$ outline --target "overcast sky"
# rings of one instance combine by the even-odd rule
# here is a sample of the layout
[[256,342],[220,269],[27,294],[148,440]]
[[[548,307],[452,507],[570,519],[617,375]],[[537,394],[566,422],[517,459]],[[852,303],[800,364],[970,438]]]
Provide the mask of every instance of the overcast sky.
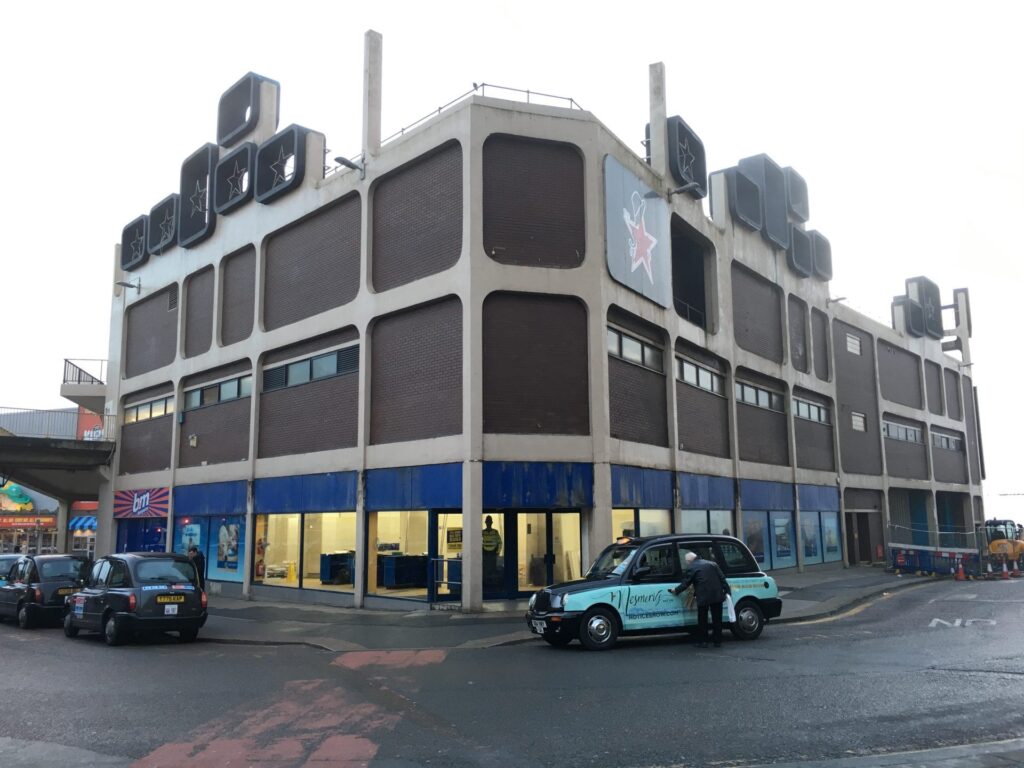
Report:
[[573,97],[638,153],[648,113],[648,64],[666,63],[669,114],[680,114],[702,136],[711,170],[733,165],[741,157],[763,152],[799,171],[809,184],[811,226],[831,239],[834,263],[833,295],[888,325],[891,296],[904,292],[904,278],[924,273],[938,283],[948,304],[956,287],[970,288],[973,313],[973,376],[979,389],[987,469],[986,512],[1024,521],[1024,494],[1024,480],[1015,460],[1022,409],[1011,399],[1021,368],[1012,318],[1020,315],[1022,273],[1018,227],[1024,205],[1024,133],[1020,104],[1024,57],[1017,6],[1007,2],[835,2],[437,3],[178,2],[174,3],[5,3],[0,14],[5,39],[0,51],[4,96],[0,134],[7,169],[0,187],[3,376],[0,380],[0,406],[50,408],[68,405],[59,396],[63,359],[106,357],[113,249],[123,226],[176,189],[182,159],[215,136],[217,98],[250,69],[282,83],[281,126],[296,123],[323,132],[333,153],[356,155],[361,141],[362,34],[371,27],[384,35],[383,133],[392,133],[483,81]]

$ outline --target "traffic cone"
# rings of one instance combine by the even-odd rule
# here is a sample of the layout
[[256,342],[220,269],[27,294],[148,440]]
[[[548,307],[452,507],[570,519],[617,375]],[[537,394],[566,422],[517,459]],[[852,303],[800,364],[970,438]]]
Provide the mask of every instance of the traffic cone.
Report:
[[1014,562],[1013,569],[1010,575],[1015,578],[1021,577],[1021,572],[1018,566],[1018,559],[1015,558]]
[[994,578],[990,559],[987,563],[987,569],[985,578],[990,579]]
[[963,564],[963,560],[961,558],[958,562],[958,569],[955,576],[955,581],[966,581],[966,576],[964,570]]
[[1004,580],[1008,580],[1010,578],[1005,559],[1002,563],[1002,571],[1001,578]]

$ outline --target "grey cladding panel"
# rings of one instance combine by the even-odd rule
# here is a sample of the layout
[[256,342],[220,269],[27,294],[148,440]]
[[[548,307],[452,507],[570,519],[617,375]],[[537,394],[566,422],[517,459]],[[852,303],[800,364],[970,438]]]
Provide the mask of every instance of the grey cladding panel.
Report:
[[737,345],[743,349],[775,362],[783,363],[783,353],[781,291],[776,285],[734,262],[732,266],[733,312],[735,337]]
[[483,150],[483,236],[485,252],[498,262],[513,265],[571,268],[581,265],[585,252],[585,210],[583,157],[576,147],[562,143],[496,134],[487,138]]
[[935,481],[942,482],[968,484],[967,456],[964,451],[949,450],[932,445],[931,450]]
[[211,267],[189,276],[185,281],[185,328],[184,357],[191,357],[204,353],[210,349],[212,339],[213,317],[214,271]]
[[174,284],[129,307],[126,313],[126,328],[125,377],[130,378],[156,369],[172,363],[176,357],[178,314],[178,285]]
[[815,375],[820,381],[830,381],[830,369],[828,339],[828,317],[822,312],[815,308],[811,312],[813,363]]
[[662,446],[668,446],[666,395],[666,379],[664,375],[617,358],[609,357],[609,389],[610,433],[615,438]]
[[826,471],[835,471],[833,435],[831,426],[795,417],[794,424],[797,459],[797,466],[801,468]]
[[872,510],[881,511],[882,505],[882,492],[878,490],[853,488],[846,488],[844,491],[844,507],[848,510]]
[[251,246],[225,258],[221,269],[222,290],[221,341],[225,346],[247,339],[252,332],[254,319],[255,289],[255,249]]
[[359,288],[360,252],[360,197],[351,195],[338,202],[324,207],[297,223],[268,237],[266,248],[264,318],[267,330],[272,330],[346,304],[354,299]]
[[960,377],[956,372],[950,369],[944,369],[944,376],[945,392],[947,413],[948,417],[955,420],[963,420],[963,411],[961,407],[960,388]]
[[898,348],[884,341],[878,340],[878,364],[881,394],[887,400],[918,409],[923,408],[921,385],[920,359],[917,355]]
[[570,297],[534,294],[497,293],[486,297],[483,310],[483,424],[485,433],[586,435],[590,433],[587,334],[587,311],[578,300]]
[[[865,332],[837,320],[833,324],[833,342],[835,354],[837,405],[834,420],[839,429],[841,464],[845,472],[870,475],[882,475],[882,464],[880,422],[876,393],[873,337]],[[854,411],[865,416],[866,431],[861,432],[852,429],[851,422]],[[853,334],[859,338],[861,354],[857,355],[847,350],[847,333]]]
[[932,361],[926,360],[924,364],[928,411],[939,416],[944,413],[943,406],[942,383],[942,370],[940,366]]
[[448,269],[458,261],[462,248],[463,211],[462,148],[456,141],[449,144],[390,173],[378,182],[373,193],[372,242],[372,282],[376,291],[384,291]]
[[886,466],[889,476],[924,480],[928,479],[927,452],[924,443],[915,443],[885,438]]
[[782,465],[789,465],[788,438],[785,414],[741,403],[736,405],[739,447],[739,459],[746,461]]
[[962,377],[964,411],[966,424],[968,457],[970,470],[970,479],[973,484],[979,484],[982,479],[980,456],[979,427],[976,417],[975,408],[975,394],[971,379],[966,376]]
[[459,299],[449,298],[436,303],[407,310],[377,320],[373,325],[371,344],[371,410],[370,443],[377,444],[416,440],[462,433],[462,307]]

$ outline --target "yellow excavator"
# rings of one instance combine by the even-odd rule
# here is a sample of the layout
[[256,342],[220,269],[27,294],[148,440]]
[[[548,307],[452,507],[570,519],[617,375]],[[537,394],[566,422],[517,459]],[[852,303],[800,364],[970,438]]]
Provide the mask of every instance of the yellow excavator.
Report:
[[982,530],[985,543],[982,548],[984,554],[994,569],[1001,569],[1003,563],[1015,570],[1024,565],[1024,526],[1018,525],[1014,520],[1003,520],[993,519],[985,522]]

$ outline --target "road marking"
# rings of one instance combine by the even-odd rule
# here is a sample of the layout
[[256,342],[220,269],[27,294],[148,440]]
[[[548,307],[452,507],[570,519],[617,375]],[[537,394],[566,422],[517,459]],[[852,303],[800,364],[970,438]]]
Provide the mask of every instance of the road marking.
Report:
[[989,626],[995,626],[997,622],[993,619],[968,619],[964,620],[960,618],[955,618],[952,623],[943,619],[935,618],[929,624],[929,628],[944,627],[952,628],[972,626],[972,625],[981,624]]

